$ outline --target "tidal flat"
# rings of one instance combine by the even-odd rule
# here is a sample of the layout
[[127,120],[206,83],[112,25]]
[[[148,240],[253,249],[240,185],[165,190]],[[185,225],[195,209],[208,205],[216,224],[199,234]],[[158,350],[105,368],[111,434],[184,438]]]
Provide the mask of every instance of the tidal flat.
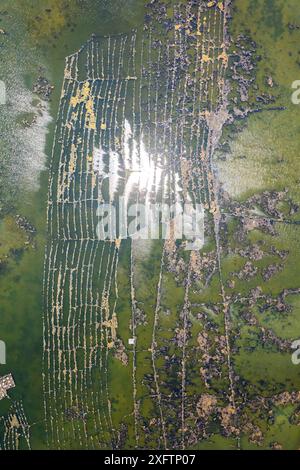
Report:
[[[299,367],[291,362],[292,342],[300,337],[299,214],[300,198],[298,162],[300,121],[300,107],[291,102],[292,83],[299,78],[300,9],[297,0],[242,0],[219,2],[117,0],[111,1],[2,0],[0,15],[0,77],[7,85],[7,102],[0,117],[0,337],[7,345],[7,365],[0,365],[0,374],[13,373],[16,386],[0,404],[0,448],[115,449],[298,449],[300,444],[300,396]],[[186,252],[182,242],[157,240],[140,246],[130,240],[97,243],[92,230],[96,207],[88,201],[108,196],[107,183],[93,168],[95,150],[101,146],[122,155],[124,115],[131,126],[132,133],[166,178],[155,195],[168,188],[168,198],[176,197],[176,174],[180,175],[180,193],[206,205],[205,244],[199,251]],[[128,66],[129,74],[117,74],[117,68],[101,61],[101,53],[114,54]],[[126,99],[124,113],[115,103],[111,112],[109,98]],[[128,187],[130,166],[118,188]],[[76,60],[81,80],[71,81]],[[101,83],[110,80],[109,91]],[[108,38],[116,45],[109,50]],[[131,197],[134,201],[137,193],[131,189]],[[91,55],[83,61],[86,49]],[[77,210],[76,201],[84,201]],[[130,143],[131,159],[134,144]]]

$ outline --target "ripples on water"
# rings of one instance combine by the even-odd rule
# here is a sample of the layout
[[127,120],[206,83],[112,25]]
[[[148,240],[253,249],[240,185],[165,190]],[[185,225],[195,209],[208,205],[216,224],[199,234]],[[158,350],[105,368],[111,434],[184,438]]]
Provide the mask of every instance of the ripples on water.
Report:
[[[44,65],[36,49],[29,45],[29,39],[26,34],[23,23],[12,14],[1,15],[2,20],[1,25],[7,33],[1,37],[2,46],[0,50],[0,78],[6,84],[7,100],[6,105],[2,106],[0,117],[0,133],[1,139],[0,144],[1,154],[0,158],[1,166],[0,182],[1,186],[1,199],[9,200],[12,195],[17,195],[20,190],[37,190],[39,186],[39,178],[46,165],[45,145],[48,125],[51,120],[49,112],[49,103],[40,100],[38,107],[34,106],[33,102],[37,97],[30,90],[26,83],[29,77],[36,77],[39,72],[39,67]],[[30,127],[23,126],[20,122],[25,113],[35,115],[36,119]]]

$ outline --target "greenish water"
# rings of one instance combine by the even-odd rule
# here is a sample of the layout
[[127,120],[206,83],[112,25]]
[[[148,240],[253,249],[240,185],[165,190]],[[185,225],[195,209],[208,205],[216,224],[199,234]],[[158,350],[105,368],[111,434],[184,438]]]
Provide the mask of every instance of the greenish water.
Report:
[[[0,258],[8,256],[5,270],[0,276],[0,338],[7,343],[7,365],[0,365],[0,375],[13,372],[17,387],[9,394],[13,400],[21,400],[30,426],[31,448],[46,448],[42,385],[42,281],[45,245],[47,241],[46,224],[46,208],[48,181],[55,121],[58,109],[66,56],[78,50],[94,32],[100,35],[128,32],[143,25],[145,1],[139,0],[70,2],[66,1],[2,1],[1,9],[9,14],[1,14],[0,27],[8,31],[8,36],[2,36],[0,78],[10,82],[9,95],[12,103],[1,117],[1,183]],[[289,189],[288,195],[295,204],[300,204],[299,167],[300,108],[291,103],[291,83],[299,78],[299,30],[289,30],[288,23],[300,24],[300,9],[297,0],[240,0],[233,2],[232,38],[247,32],[256,42],[261,59],[257,65],[258,93],[275,93],[276,105],[286,107],[286,111],[267,111],[249,116],[244,130],[231,136],[229,153],[224,161],[215,157],[221,181],[232,199],[243,203],[253,195],[268,191]],[[287,302],[293,307],[288,315],[268,310],[262,314],[257,305],[249,307],[259,324],[250,327],[240,319],[246,307],[241,301],[234,304],[231,315],[233,335],[240,332],[233,355],[235,372],[247,381],[249,400],[259,394],[268,397],[286,390],[292,392],[300,389],[299,368],[292,365],[289,352],[280,352],[273,346],[263,349],[258,338],[260,327],[270,328],[279,338],[291,340],[300,338],[299,295],[290,295]],[[300,287],[299,264],[299,226],[276,223],[276,237],[257,231],[250,232],[242,243],[235,235],[235,219],[227,224],[229,228],[228,245],[232,251],[243,248],[249,243],[261,243],[268,256],[254,263],[259,271],[249,282],[237,279],[233,290],[226,288],[226,293],[247,296],[251,290],[259,285],[263,293],[274,298],[284,289],[296,289]],[[23,134],[17,135],[18,117],[22,112],[15,103],[18,96],[27,94],[24,107],[33,100],[32,86],[39,75],[38,67],[43,67],[45,75],[55,87],[47,112],[53,121],[42,129],[46,140],[43,153],[43,141],[37,145],[38,152],[32,152],[30,165],[25,164],[31,147],[22,146]],[[249,418],[264,431],[264,440],[260,448],[268,448],[272,442],[280,442],[284,449],[298,449],[300,441],[300,427],[289,422],[295,406],[274,406],[274,423],[248,409]],[[129,416],[128,446],[134,447],[132,404],[126,397],[132,396],[132,385],[128,380],[132,372],[131,365],[125,369],[117,359],[110,359],[109,376],[114,423],[117,427]],[[169,313],[161,318],[159,341],[172,340],[170,330],[177,321],[184,298],[184,288],[167,273],[163,277],[162,311]],[[151,265],[141,264],[137,289],[139,300],[148,318],[152,318],[159,272],[161,245],[153,247]],[[119,286],[119,329],[121,337],[126,344],[131,333],[129,328],[130,316],[128,305],[130,249],[127,244],[120,255]],[[194,284],[190,300],[194,304],[205,303],[212,323],[224,334],[222,320],[210,309],[220,301],[218,276],[214,275],[208,287],[204,289]],[[138,356],[138,397],[145,396],[144,376],[152,372],[148,349],[151,344],[152,322],[139,328],[139,337],[144,349]],[[240,255],[223,252],[222,266],[225,285],[246,262]],[[272,246],[289,252],[283,269],[266,283],[262,277],[263,268],[279,259],[271,251]],[[223,436],[218,432],[194,446],[198,448],[236,449],[236,438]],[[25,234],[14,222],[15,213],[24,215],[38,229],[32,246],[24,246]],[[200,368],[191,361],[190,372],[192,378],[189,393],[206,393],[203,381],[195,371]],[[193,340],[204,329],[196,318],[199,308],[195,305],[191,328]],[[141,405],[143,415],[148,417],[155,414],[152,401],[146,398]],[[240,445],[242,449],[258,448],[243,434]],[[0,402],[0,415],[6,415],[10,404],[7,399]],[[223,379],[214,383],[214,390],[228,389],[228,383]],[[265,81],[270,74],[276,86],[270,90]],[[209,252],[215,249],[212,239],[203,251]],[[170,388],[177,372],[175,368],[168,380]],[[20,256],[13,256],[12,250],[24,249]],[[7,137],[13,133],[17,137],[13,145]],[[299,212],[291,217],[293,222],[299,220]],[[174,345],[173,355],[179,354]],[[20,45],[16,50],[15,37]],[[20,154],[14,152],[19,146]],[[21,446],[27,447],[22,439]]]

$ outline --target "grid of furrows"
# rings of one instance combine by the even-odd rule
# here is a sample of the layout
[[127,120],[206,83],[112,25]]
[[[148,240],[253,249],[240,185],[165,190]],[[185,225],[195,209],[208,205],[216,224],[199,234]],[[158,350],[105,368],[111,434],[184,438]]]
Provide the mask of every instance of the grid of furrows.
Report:
[[[94,36],[76,53],[66,59],[64,79],[53,149],[53,161],[49,187],[48,218],[49,240],[45,258],[44,279],[44,407],[50,446],[61,448],[76,446],[95,448],[116,446],[116,437],[109,386],[108,363],[118,338],[118,287],[117,280],[120,240],[99,241],[96,234],[98,204],[111,201],[104,174],[95,170],[95,149],[104,149],[107,154],[116,153],[120,159],[120,172],[124,174],[117,191],[125,190],[137,163],[142,171],[142,153],[145,148],[156,177],[145,190],[139,192],[139,180],[128,189],[131,201],[141,202],[148,196],[154,201],[185,201],[202,202],[212,215],[217,247],[219,215],[211,158],[220,133],[217,116],[225,106],[225,74],[227,66],[226,8],[207,9],[203,3],[187,2],[174,7],[175,17],[185,18],[185,24],[197,19],[190,29],[177,24],[163,41],[156,30],[149,27],[137,45],[137,33],[101,38]],[[188,394],[187,367],[191,278],[193,271],[193,253],[187,265],[184,299],[179,319],[182,327],[182,345],[179,351],[178,383],[181,392],[168,400],[168,395],[174,387],[173,378],[164,377],[164,392],[161,388],[159,344],[165,344],[159,330],[163,279],[171,246],[166,242],[163,248],[153,316],[151,341],[148,350],[153,372],[153,390],[150,398],[158,418],[161,447],[167,448],[171,445],[184,448],[186,443]],[[130,252],[130,291],[127,308],[131,309],[130,330],[136,341],[132,348],[132,404],[136,446],[150,445],[142,431],[144,419],[139,410],[139,385],[143,380],[137,364],[139,337],[137,325],[136,268],[139,263],[131,243]],[[126,121],[131,124],[129,163],[125,162]],[[180,418],[180,426],[175,432],[172,417]],[[230,333],[225,309],[224,316],[226,335]],[[230,361],[228,348],[228,372],[230,380]]]
[[0,449],[3,450],[26,450],[24,449],[31,450],[30,437],[30,426],[28,423],[24,410],[23,405],[21,401],[15,401],[11,406],[7,415],[7,416],[1,418],[2,435],[0,442]]
[[[169,198],[171,202],[177,201],[176,175],[180,176],[181,198],[186,202],[189,196],[193,202],[201,202],[211,215],[216,248],[216,270],[221,271],[219,249],[219,231],[220,213],[212,162],[212,156],[221,134],[222,127],[226,119],[227,94],[225,76],[228,64],[228,40],[226,28],[228,9],[227,4],[221,8],[207,9],[205,3],[188,2],[174,7],[175,22],[169,35],[167,46],[158,33],[148,26],[145,43],[147,47],[142,63],[147,65],[144,75],[149,81],[148,98],[145,102],[146,117],[144,126],[153,132],[148,141],[164,151],[170,179]],[[139,347],[138,336],[146,333],[143,327],[137,326],[136,315],[139,299],[135,286],[138,281],[139,261],[132,251],[131,260],[132,330],[137,339],[133,356],[133,392],[136,447],[184,448],[188,445],[194,445],[204,433],[196,428],[195,407],[195,387],[193,383],[197,368],[197,360],[203,357],[196,348],[195,339],[191,340],[191,315],[192,305],[190,299],[193,279],[197,272],[197,254],[191,251],[184,273],[184,294],[176,322],[171,329],[177,327],[181,335],[180,346],[174,348],[174,342],[166,338],[171,328],[163,328],[165,303],[161,300],[166,290],[166,277],[170,262],[180,260],[183,248],[167,240],[162,250],[153,315],[152,340],[148,352],[153,371],[145,378],[140,357],[149,361],[145,350]],[[234,392],[231,381],[232,371],[230,356],[228,315],[220,272],[220,294],[224,301],[218,307],[224,319],[223,329],[227,340],[225,348],[226,366],[220,374],[216,363],[216,372],[224,380],[229,391],[223,406],[234,403]],[[153,416],[146,416],[140,411],[141,405],[147,399]],[[157,426],[157,434],[150,431],[152,426]],[[140,386],[146,382],[148,387]],[[154,156],[158,153],[154,147]]]
[[[96,238],[96,210],[103,197],[101,191],[102,180],[93,170],[93,150],[97,146],[115,151],[122,137],[122,124],[126,112],[133,113],[128,96],[132,91],[135,78],[133,66],[134,60],[135,33],[111,38],[93,38],[76,54],[66,59],[65,76],[53,150],[54,167],[58,166],[58,172],[53,171],[51,176],[48,207],[50,240],[46,254],[44,282],[45,300],[45,316],[44,321],[45,409],[46,417],[53,441],[59,447],[68,444],[76,435],[81,446],[100,447],[101,430],[110,430],[112,426],[107,384],[107,365],[108,353],[114,341],[115,308],[111,301],[112,296],[117,297],[114,275],[118,261],[118,249],[113,242],[103,243]],[[79,75],[85,73],[88,78],[80,82]],[[104,435],[104,442],[110,442],[109,435]]]

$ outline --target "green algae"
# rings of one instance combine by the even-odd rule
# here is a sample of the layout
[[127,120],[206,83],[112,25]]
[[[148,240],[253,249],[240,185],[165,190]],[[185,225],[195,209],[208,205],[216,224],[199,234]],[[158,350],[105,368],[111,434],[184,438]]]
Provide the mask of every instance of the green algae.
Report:
[[[289,32],[287,22],[297,22],[297,2],[290,0],[285,2],[269,1],[240,0],[234,4],[232,35],[248,30],[257,43],[262,59],[258,64],[258,82],[261,91],[270,92],[265,83],[266,76],[271,73],[276,85],[277,104],[288,108],[281,112],[270,111],[248,117],[246,128],[230,141],[230,155],[224,164],[218,162],[220,176],[226,190],[241,202],[253,195],[266,190],[289,190],[289,195],[295,203],[300,203],[299,168],[299,154],[300,108],[291,103],[291,83],[298,78],[297,31]],[[18,208],[38,226],[37,250],[24,254],[19,265],[10,272],[1,286],[1,333],[10,346],[8,363],[1,372],[13,370],[18,386],[12,393],[12,397],[22,397],[31,422],[39,422],[32,429],[32,446],[40,449],[46,445],[44,434],[40,369],[41,365],[41,333],[43,249],[46,237],[45,228],[47,174],[42,174],[42,189],[37,194],[28,195],[24,203],[18,202]],[[131,2],[138,9],[135,17],[122,1],[107,11],[104,7],[95,17],[85,6],[83,18],[78,12],[78,7],[70,8],[69,2],[64,2],[65,10],[58,7],[58,1],[43,2],[43,7],[36,1],[30,2],[23,14],[33,44],[41,49],[55,89],[51,104],[51,115],[55,117],[59,101],[65,56],[77,50],[93,32],[104,34],[125,31],[142,24],[143,2]],[[289,353],[260,350],[254,329],[242,328],[242,340],[238,344],[239,350],[234,356],[234,364],[238,373],[253,385],[253,395],[258,390],[266,394],[272,394],[278,383],[282,384],[279,389],[299,390],[298,368],[292,365]],[[156,415],[152,402],[146,396],[147,390],[143,383],[144,375],[152,372],[148,347],[150,349],[160,260],[161,244],[156,243],[151,254],[151,266],[146,260],[138,273],[137,292],[148,322],[138,327],[139,346],[137,383],[142,413],[148,417]],[[299,242],[298,227],[277,224],[277,237],[266,236],[256,231],[249,235],[248,242],[264,241],[267,250],[271,245],[290,251],[284,269],[264,285],[260,274],[249,282],[238,281],[233,291],[247,295],[252,288],[261,285],[264,293],[276,296],[285,288],[299,287]],[[128,447],[134,447],[132,407],[131,364],[127,368],[114,358],[109,359],[109,383],[115,428],[125,421],[129,428]],[[183,302],[183,288],[177,285],[171,276],[164,275],[162,305],[166,313],[162,315],[158,329],[160,342],[170,339],[169,329],[174,325]],[[293,307],[288,316],[267,312],[262,316],[256,312],[260,325],[270,327],[279,337],[292,339],[300,337],[299,298],[295,296],[287,300]],[[275,423],[268,427],[264,424],[266,435],[263,447],[268,448],[271,442],[278,441],[287,449],[299,447],[299,427],[289,424],[292,407],[282,407],[277,411]],[[129,327],[131,313],[128,307],[129,289],[129,254],[127,245],[121,253],[121,269],[118,273],[121,294],[118,305],[120,337],[126,345],[131,333]],[[190,296],[190,302],[216,304],[220,302],[220,278],[216,273],[207,289],[198,284]],[[216,434],[198,445],[199,449],[236,449],[236,440],[221,436],[216,428]],[[232,272],[238,272],[246,262],[240,256],[230,255],[221,259],[224,281],[230,280]],[[22,235],[10,225],[4,232],[10,249],[19,247],[23,241]],[[199,377],[191,370],[194,384],[189,393],[205,391]],[[201,329],[201,324],[193,316],[192,337],[194,341]],[[276,259],[270,256],[255,264],[260,271]],[[50,124],[47,153],[50,158],[54,124]],[[235,249],[242,245],[233,237],[234,226],[230,235],[230,245]],[[244,435],[241,441],[241,448],[255,448]],[[239,311],[232,313],[232,327],[238,320]],[[215,248],[210,241],[202,251],[207,252]],[[216,383],[216,387],[226,389],[228,384]],[[216,322],[222,330],[222,319],[216,318]],[[163,363],[158,363],[163,378]],[[70,447],[76,448],[76,443],[68,442]],[[255,351],[249,353],[248,347],[254,347]],[[31,70],[30,83],[35,79]],[[196,314],[200,308],[194,307]]]

